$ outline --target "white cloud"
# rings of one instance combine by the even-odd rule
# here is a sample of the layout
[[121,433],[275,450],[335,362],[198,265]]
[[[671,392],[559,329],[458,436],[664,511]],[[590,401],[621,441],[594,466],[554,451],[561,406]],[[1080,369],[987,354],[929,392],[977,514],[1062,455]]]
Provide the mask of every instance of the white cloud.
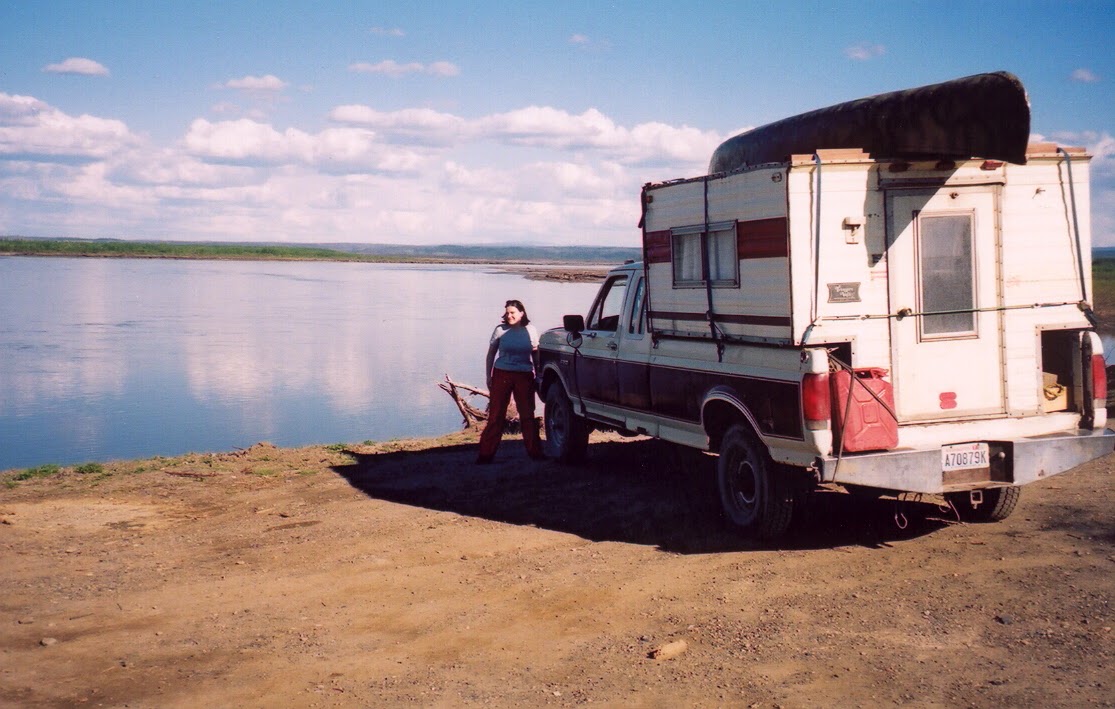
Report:
[[71,116],[33,97],[0,93],[0,158],[25,158],[29,156],[45,160],[69,159],[74,160],[89,160],[105,158],[136,144],[138,140],[121,121],[85,115]]
[[539,148],[562,151],[591,151],[628,164],[672,164],[702,165],[724,136],[711,131],[702,131],[685,126],[675,127],[660,123],[646,123],[627,128],[619,126],[595,108],[576,115],[550,107],[533,106],[471,120],[429,109],[408,109],[391,112],[382,112],[364,105],[343,105],[332,109],[330,119],[338,122],[375,129],[387,141],[449,146],[472,141],[491,141],[511,146]]
[[429,74],[442,77],[452,77],[460,74],[460,69],[453,63],[446,61],[437,61],[428,65],[426,70]]
[[[703,174],[712,151],[727,135],[688,126],[653,122],[624,125],[595,108],[576,113],[549,106],[534,106],[471,118],[423,107],[384,111],[360,104],[336,105],[327,115],[332,124],[318,130],[276,125],[266,120],[195,118],[178,141],[160,146],[132,133],[123,121],[87,115],[71,116],[35,97],[0,93],[0,233],[224,240],[353,241],[409,243],[492,242],[638,245],[639,189],[645,182]],[[1096,245],[1115,245],[1115,139],[1107,132],[1053,135],[1063,145],[1084,145],[1094,157],[1091,163],[1093,230]]]
[[1096,83],[1101,80],[1099,76],[1089,69],[1085,68],[1078,68],[1071,73],[1071,80],[1075,82],[1086,83]]
[[374,132],[365,129],[347,127],[329,128],[314,135],[291,127],[281,131],[269,124],[248,119],[214,122],[197,118],[191,125],[183,141],[188,154],[204,160],[243,166],[272,167],[287,165],[313,166],[326,173],[339,174],[354,172],[414,172],[426,159],[414,150],[387,145],[377,140]]
[[866,61],[883,56],[886,52],[886,47],[880,44],[866,42],[847,47],[844,51],[845,56],[856,61]]
[[509,144],[565,150],[597,150],[624,163],[703,163],[724,137],[712,131],[702,131],[685,126],[679,128],[659,123],[638,124],[629,129],[619,126],[596,109],[589,109],[579,115],[548,107],[532,106],[480,119],[474,124],[480,135]]
[[663,177],[699,174],[720,136],[712,132],[657,123],[622,126],[595,108],[576,114],[541,105],[472,119],[426,108],[382,111],[363,105],[338,105],[328,114],[334,125],[318,131],[278,126],[264,120],[195,118],[177,143],[161,147],[134,136],[122,122],[98,117],[68,115],[34,97],[0,94],[0,233],[253,241],[265,233],[270,240],[443,243],[447,232],[462,243],[499,242],[637,244],[638,192],[642,183]]
[[572,34],[569,39],[569,43],[575,45],[587,45],[591,43],[589,37],[583,34]]
[[393,37],[399,38],[404,37],[406,33],[401,28],[392,28],[378,27],[379,26],[371,28],[371,33],[378,36]]
[[342,105],[334,108],[329,115],[330,119],[337,122],[367,127],[381,133],[387,140],[398,141],[410,141],[428,145],[447,145],[456,142],[467,128],[467,121],[457,116],[428,109],[407,109],[390,112],[382,112],[363,105]]
[[233,89],[252,92],[279,92],[286,88],[288,84],[277,77],[270,74],[262,76],[246,76],[241,78],[229,80],[222,85],[223,88]]
[[308,161],[312,151],[312,138],[307,134],[292,128],[280,133],[270,125],[246,119],[213,123],[204,119],[197,119],[192,122],[184,140],[187,149],[193,154],[203,158],[223,161],[259,164],[280,164],[295,161]]
[[442,77],[450,77],[459,75],[460,71],[457,66],[447,61],[438,61],[427,65],[417,62],[401,64],[391,59],[372,64],[365,62],[359,62],[348,65],[349,70],[358,73],[380,74],[394,78],[398,78],[410,74],[427,74]]
[[107,76],[111,73],[105,66],[91,59],[80,57],[70,57],[59,63],[49,64],[41,70],[48,73],[72,74],[91,76]]

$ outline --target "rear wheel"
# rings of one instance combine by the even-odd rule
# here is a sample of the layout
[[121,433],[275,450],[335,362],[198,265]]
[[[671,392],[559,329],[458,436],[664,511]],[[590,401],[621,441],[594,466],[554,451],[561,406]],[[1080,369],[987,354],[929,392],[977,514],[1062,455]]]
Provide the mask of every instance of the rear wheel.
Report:
[[554,383],[547,393],[545,404],[545,417],[544,421],[546,438],[545,442],[547,455],[564,463],[580,462],[585,458],[590,430],[590,427],[585,419],[575,413],[571,402],[560,383]]
[[1017,487],[1002,487],[982,489],[982,501],[978,506],[973,504],[971,492],[946,493],[946,497],[953,506],[961,520],[972,522],[997,522],[1007,518],[1014,510],[1017,503],[1020,498],[1021,488]]
[[777,474],[781,471],[768,457],[762,446],[743,424],[735,424],[726,432],[721,445],[717,469],[718,485],[723,512],[730,523],[744,533],[762,539],[773,539],[785,533],[790,525],[794,504],[793,488],[786,476]]

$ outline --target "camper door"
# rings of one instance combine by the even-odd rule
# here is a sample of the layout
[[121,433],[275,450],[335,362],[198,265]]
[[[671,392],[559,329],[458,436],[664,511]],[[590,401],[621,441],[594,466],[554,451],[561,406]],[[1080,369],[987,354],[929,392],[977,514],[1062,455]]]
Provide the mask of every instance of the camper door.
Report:
[[999,278],[996,206],[997,195],[992,186],[960,188],[947,187],[923,191],[894,190],[887,193],[888,275],[892,317],[890,323],[894,393],[899,421],[924,421],[1001,414],[1004,410],[1004,396]]

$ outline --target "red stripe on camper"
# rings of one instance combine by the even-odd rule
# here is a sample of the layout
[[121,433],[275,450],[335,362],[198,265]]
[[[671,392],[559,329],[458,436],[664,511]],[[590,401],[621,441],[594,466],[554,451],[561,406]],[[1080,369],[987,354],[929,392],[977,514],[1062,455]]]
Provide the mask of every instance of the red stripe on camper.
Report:
[[740,259],[748,259],[778,257],[788,257],[788,221],[785,217],[749,221],[737,223],[737,248]]
[[662,230],[664,231],[646,232],[644,236],[644,260],[647,264],[660,263],[669,263],[671,260],[671,230]]

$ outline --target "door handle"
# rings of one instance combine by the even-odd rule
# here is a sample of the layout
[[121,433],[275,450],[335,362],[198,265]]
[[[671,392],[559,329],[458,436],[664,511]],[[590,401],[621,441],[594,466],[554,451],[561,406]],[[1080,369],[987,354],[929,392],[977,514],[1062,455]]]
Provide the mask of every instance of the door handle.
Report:
[[618,350],[618,344],[613,341],[608,343],[608,348],[611,350]]

